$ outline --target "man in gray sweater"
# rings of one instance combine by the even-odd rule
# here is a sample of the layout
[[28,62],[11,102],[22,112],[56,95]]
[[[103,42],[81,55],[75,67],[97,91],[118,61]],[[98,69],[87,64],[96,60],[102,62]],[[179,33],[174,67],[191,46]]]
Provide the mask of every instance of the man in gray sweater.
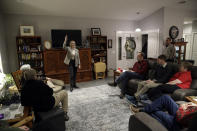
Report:
[[167,38],[166,41],[166,45],[165,43],[166,47],[166,48],[163,53],[166,57],[166,60],[169,61],[174,61],[175,57],[175,51],[176,51],[174,46],[171,41],[171,38]]

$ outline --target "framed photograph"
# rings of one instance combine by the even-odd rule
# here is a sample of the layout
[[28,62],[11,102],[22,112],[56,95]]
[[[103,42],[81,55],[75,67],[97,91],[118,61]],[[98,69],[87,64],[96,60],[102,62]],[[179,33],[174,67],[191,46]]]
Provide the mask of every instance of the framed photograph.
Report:
[[112,39],[108,39],[108,48],[112,48]]
[[20,26],[20,35],[23,36],[34,36],[34,30],[33,26]]
[[92,35],[95,36],[100,36],[101,34],[101,29],[99,28],[91,28]]

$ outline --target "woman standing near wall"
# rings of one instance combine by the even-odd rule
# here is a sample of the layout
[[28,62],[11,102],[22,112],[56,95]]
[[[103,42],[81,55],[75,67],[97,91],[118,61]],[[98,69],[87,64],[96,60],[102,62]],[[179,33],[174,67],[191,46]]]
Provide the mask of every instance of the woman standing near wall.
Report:
[[73,88],[78,88],[76,84],[76,78],[77,68],[81,69],[79,68],[81,68],[80,64],[80,60],[79,53],[78,49],[76,49],[76,42],[73,40],[70,41],[70,45],[68,48],[66,45],[67,39],[68,41],[68,37],[66,34],[65,39],[63,44],[63,48],[67,51],[67,54],[65,58],[64,63],[69,66],[70,80],[70,90],[72,93]]

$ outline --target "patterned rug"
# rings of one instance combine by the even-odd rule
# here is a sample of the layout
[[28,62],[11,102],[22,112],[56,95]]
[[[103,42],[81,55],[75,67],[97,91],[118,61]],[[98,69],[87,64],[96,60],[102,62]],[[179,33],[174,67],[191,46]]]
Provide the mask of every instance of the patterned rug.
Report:
[[120,92],[119,88],[117,87],[111,87],[107,85],[103,85],[99,86],[84,88],[77,89],[72,92],[68,91],[69,99],[69,115],[70,119],[66,124],[67,131],[128,131],[128,127],[129,119],[131,113],[129,109],[129,105],[126,101],[125,99],[121,99],[117,96]]

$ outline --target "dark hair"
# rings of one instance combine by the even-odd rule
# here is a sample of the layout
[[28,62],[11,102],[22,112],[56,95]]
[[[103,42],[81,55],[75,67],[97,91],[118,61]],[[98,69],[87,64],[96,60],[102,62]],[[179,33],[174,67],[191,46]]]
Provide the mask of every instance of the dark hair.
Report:
[[192,64],[189,62],[182,62],[181,65],[182,66],[186,69],[189,70],[191,68]]
[[165,55],[162,55],[158,56],[158,59],[162,59],[162,60],[166,61],[166,56]]
[[142,52],[138,52],[144,59],[145,55],[143,52]]

